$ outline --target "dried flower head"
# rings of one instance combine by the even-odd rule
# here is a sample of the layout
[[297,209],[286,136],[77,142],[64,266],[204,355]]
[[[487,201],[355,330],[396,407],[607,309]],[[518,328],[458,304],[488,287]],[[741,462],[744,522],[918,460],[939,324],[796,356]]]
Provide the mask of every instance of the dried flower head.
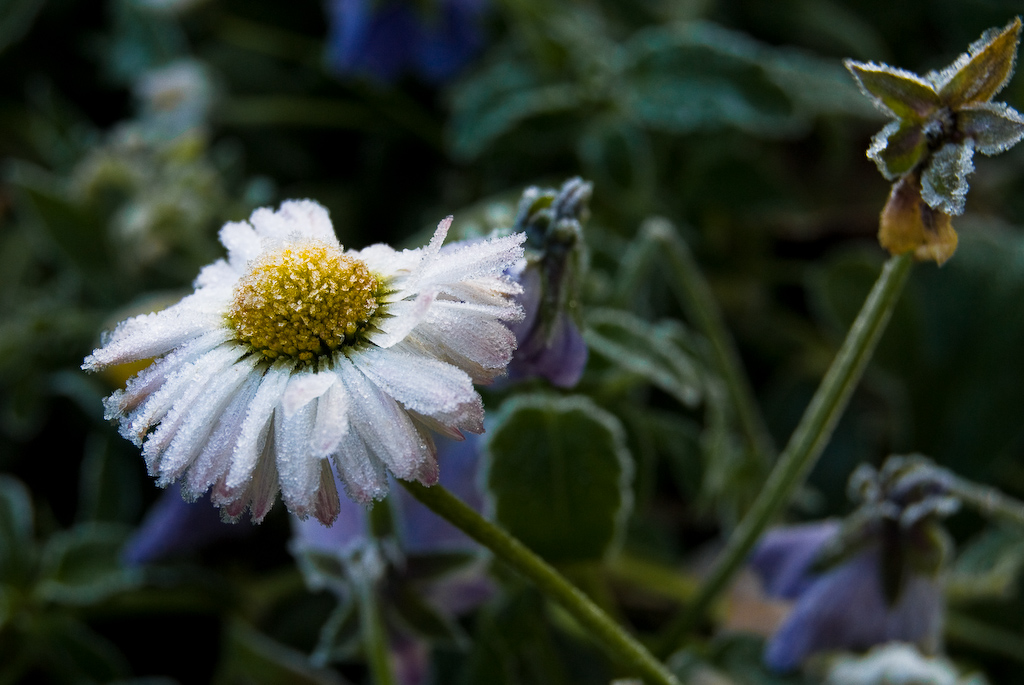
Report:
[[950,217],[963,213],[975,149],[989,156],[1005,151],[1024,138],[1024,117],[1004,103],[990,102],[1011,77],[1021,30],[1021,20],[1017,17],[1004,28],[988,30],[946,69],[922,76],[887,65],[846,60],[846,65],[863,91],[882,112],[895,119],[875,135],[867,153],[887,179],[896,181],[880,222],[879,241],[892,255],[913,252],[916,258],[944,263],[954,252],[958,241]]

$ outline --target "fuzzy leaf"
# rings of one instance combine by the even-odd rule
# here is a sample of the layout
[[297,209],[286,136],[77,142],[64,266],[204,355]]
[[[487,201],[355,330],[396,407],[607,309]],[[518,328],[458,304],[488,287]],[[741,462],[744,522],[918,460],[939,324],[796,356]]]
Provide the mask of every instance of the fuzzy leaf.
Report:
[[922,176],[921,196],[928,206],[949,215],[959,215],[963,213],[966,196],[969,188],[967,177],[974,169],[972,160],[974,149],[973,141],[968,140],[961,144],[948,143],[933,154]]
[[805,123],[796,110],[796,104],[770,77],[747,39],[708,24],[699,24],[681,29],[641,31],[624,46],[623,105],[635,120],[648,127],[676,133],[685,133],[731,126],[762,135],[781,136],[802,129]]
[[570,562],[601,559],[616,541],[631,505],[631,495],[628,485],[632,477],[632,462],[625,445],[624,431],[616,418],[583,397],[551,397],[540,394],[516,397],[503,405],[494,428],[489,428],[486,449],[490,456],[488,481],[497,521],[532,549],[551,561]]
[[1024,138],[1024,117],[1014,109],[1002,103],[984,103],[960,109],[957,113],[957,127],[964,135],[974,138],[976,149],[985,155],[996,155],[1008,149]]
[[953,597],[960,599],[994,597],[1008,597],[1013,594],[1019,574],[1024,567],[1024,537],[1019,531],[1007,528],[995,528],[984,533],[968,543],[952,565],[946,579],[946,591]]
[[929,83],[911,72],[881,64],[867,63],[845,60],[846,65],[863,91],[880,110],[892,116],[909,121],[924,122],[941,104],[941,99]]
[[890,123],[873,137],[867,156],[874,161],[885,178],[889,180],[894,180],[912,170],[921,160],[927,152],[928,142],[920,124],[910,121],[898,120]]
[[948,68],[934,77],[941,97],[948,106],[956,108],[966,105],[987,102],[1004,86],[1012,73],[1022,23],[1018,16],[1002,30],[990,29]]
[[0,584],[17,584],[27,581],[31,572],[34,549],[33,536],[33,511],[31,499],[27,488],[19,481],[9,476],[0,475]]
[[51,537],[43,551],[41,581],[38,587],[39,594],[48,600],[69,605],[87,605],[99,602],[118,593],[138,587],[142,581],[142,571],[138,568],[120,564],[120,552],[127,535],[127,528],[110,524],[83,524],[69,530],[60,532]]
[[589,349],[628,371],[639,375],[674,397],[685,406],[693,408],[702,400],[703,388],[699,362],[694,351],[690,334],[676,321],[664,321],[653,325],[625,311],[608,309],[590,310],[587,316],[588,329],[584,333]]

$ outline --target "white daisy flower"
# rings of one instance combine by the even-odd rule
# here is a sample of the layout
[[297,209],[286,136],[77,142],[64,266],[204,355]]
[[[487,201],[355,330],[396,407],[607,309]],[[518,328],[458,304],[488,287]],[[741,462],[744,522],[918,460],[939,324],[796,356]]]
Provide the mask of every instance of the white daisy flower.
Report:
[[248,506],[254,522],[261,521],[280,490],[288,510],[303,518],[312,515],[328,525],[339,515],[339,497],[331,471],[332,463],[351,498],[364,504],[387,495],[387,473],[430,485],[438,476],[431,430],[459,439],[464,431],[483,432],[483,406],[472,383],[487,383],[503,373],[515,347],[515,338],[505,325],[523,316],[512,297],[522,290],[505,272],[521,265],[524,234],[442,247],[452,217],[441,222],[427,247],[398,252],[383,244],[343,252],[324,207],[307,200],[284,202],[278,212],[258,208],[247,222],[227,223],[219,234],[229,256],[203,268],[195,282],[195,292],[166,310],[124,320],[82,366],[89,370],[156,357],[155,361],[105,401],[106,418],[119,420],[121,434],[141,447],[149,471],[163,487],[180,479],[185,497],[197,498],[212,487],[212,499],[228,518],[238,518]]

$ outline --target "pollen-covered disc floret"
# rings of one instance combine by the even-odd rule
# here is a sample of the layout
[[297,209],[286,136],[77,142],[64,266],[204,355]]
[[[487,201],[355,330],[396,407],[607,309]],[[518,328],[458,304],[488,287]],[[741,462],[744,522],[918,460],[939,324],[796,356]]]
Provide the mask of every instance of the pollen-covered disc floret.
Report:
[[149,471],[162,487],[178,481],[187,499],[207,493],[228,518],[237,518],[248,508],[254,521],[262,520],[280,491],[287,508],[302,518],[312,515],[329,525],[341,507],[333,469],[351,498],[365,504],[388,493],[387,473],[432,485],[438,476],[432,432],[460,439],[464,431],[483,432],[483,405],[472,384],[489,382],[506,371],[516,340],[504,323],[520,320],[523,312],[513,299],[523,289],[507,275],[522,269],[524,234],[443,246],[451,218],[442,221],[427,247],[399,252],[383,244],[343,252],[324,207],[310,201],[284,202],[278,211],[258,209],[247,222],[228,223],[219,232],[228,256],[202,269],[192,294],[165,310],[125,320],[82,365],[87,371],[152,358],[151,364],[105,401],[106,417],[119,421],[121,434],[141,447]]
[[248,271],[235,285],[229,318],[240,339],[269,358],[284,355],[308,362],[346,345],[353,345],[379,308],[378,298],[379,282],[362,261],[345,255],[340,247],[313,240],[268,253],[256,259]]

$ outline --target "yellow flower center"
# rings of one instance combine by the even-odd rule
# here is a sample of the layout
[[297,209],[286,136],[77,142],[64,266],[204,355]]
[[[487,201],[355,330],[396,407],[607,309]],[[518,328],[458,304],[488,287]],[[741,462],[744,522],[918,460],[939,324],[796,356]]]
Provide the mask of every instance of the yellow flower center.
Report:
[[361,261],[345,255],[338,246],[315,240],[310,240],[267,253],[254,260],[248,272],[235,286],[229,318],[239,338],[269,358],[285,355],[306,362],[329,354],[340,347],[354,344],[379,308],[382,282]]

